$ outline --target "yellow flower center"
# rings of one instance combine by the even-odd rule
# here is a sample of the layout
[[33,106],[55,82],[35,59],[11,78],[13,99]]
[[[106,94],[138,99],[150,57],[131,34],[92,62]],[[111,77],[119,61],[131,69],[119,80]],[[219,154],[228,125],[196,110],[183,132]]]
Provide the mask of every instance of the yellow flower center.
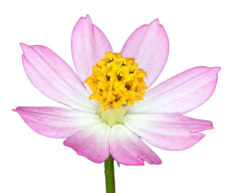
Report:
[[148,76],[143,69],[138,68],[138,65],[133,58],[125,58],[120,55],[120,53],[109,53],[105,52],[105,58],[100,61],[95,65],[93,67],[93,71],[92,76],[89,76],[84,82],[88,84],[89,87],[93,93],[90,95],[89,100],[94,100],[102,105],[100,109],[104,109],[104,111],[111,107],[118,109],[120,106],[129,104],[129,105],[133,106],[134,102],[138,102],[139,100],[143,100],[143,96],[145,96],[145,89],[149,88],[145,85],[144,78]]

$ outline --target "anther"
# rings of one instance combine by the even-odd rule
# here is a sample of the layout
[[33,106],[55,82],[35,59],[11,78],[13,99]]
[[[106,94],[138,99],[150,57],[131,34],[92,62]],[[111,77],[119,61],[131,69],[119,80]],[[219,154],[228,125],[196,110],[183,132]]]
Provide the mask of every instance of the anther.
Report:
[[121,81],[123,74],[123,72],[119,71],[117,71],[117,77],[118,81]]
[[115,101],[115,102],[119,101],[121,97],[116,96]]
[[106,73],[107,81],[110,81],[110,77],[111,78],[108,73]]
[[135,73],[135,69],[136,70],[134,67],[133,69],[131,69],[129,73],[131,74]]
[[113,61],[114,61],[115,57],[112,53],[111,53],[108,59],[109,63]]
[[128,91],[131,87],[131,83],[129,82],[127,82],[125,86],[125,87]]
[[125,62],[126,64],[125,59],[121,59],[123,60],[120,60],[120,64],[123,66],[125,66]]

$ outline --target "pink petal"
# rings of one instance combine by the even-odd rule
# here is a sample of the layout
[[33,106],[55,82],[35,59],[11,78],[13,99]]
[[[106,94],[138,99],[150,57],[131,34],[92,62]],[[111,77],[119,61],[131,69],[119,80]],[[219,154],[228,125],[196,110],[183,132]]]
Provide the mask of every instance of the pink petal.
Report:
[[173,77],[151,89],[146,93],[146,97],[140,103],[129,109],[129,113],[170,113],[183,114],[188,112],[196,108],[205,102],[210,98],[214,91],[216,86],[218,77],[219,67],[207,68],[209,67],[195,67],[177,75]]
[[61,58],[48,48],[43,46],[30,46],[23,44],[21,44],[24,53],[23,56],[23,62],[25,71],[28,77],[33,84],[38,90],[51,99],[64,104],[71,107],[71,108],[89,112],[96,112],[96,104],[93,102],[88,100],[89,94],[85,88],[80,80],[74,72]]
[[170,150],[175,151],[180,150],[184,150],[193,146],[204,137],[204,134],[198,133],[199,132],[211,129],[213,129],[211,121],[200,120],[191,118],[176,114],[127,114],[124,119],[124,125],[143,139],[152,145],[165,150]]
[[126,42],[121,52],[122,56],[135,58],[136,62],[139,64],[139,68],[144,69],[147,73],[148,77],[145,81],[149,87],[153,84],[158,77],[162,71],[166,63],[168,57],[169,49],[169,43],[167,35],[162,25],[159,24],[159,20],[157,19],[151,23],[147,25],[143,25],[133,32]]
[[28,125],[28,126],[36,132],[42,135],[53,138],[65,138],[70,136],[84,129],[93,124],[100,123],[100,118],[95,114],[82,112],[69,109],[60,108],[56,107],[19,107],[13,111],[17,112]]
[[100,163],[105,161],[109,156],[110,155],[109,150],[109,140],[110,128],[107,124],[103,123],[98,123],[100,124],[95,124],[91,126],[91,127],[76,134],[68,138],[64,141],[64,145],[69,147],[73,149],[77,152],[78,155],[81,155],[96,163]]
[[144,165],[144,161],[148,162],[150,164],[160,164],[162,163],[159,157],[145,144],[142,140],[123,125],[119,124],[113,126],[111,130],[110,141],[110,152],[113,157],[118,163],[126,165]]
[[81,79],[83,81],[89,77],[92,73],[92,66],[94,65],[104,57],[105,52],[111,52],[112,50],[111,46],[107,38],[101,30],[91,22],[91,19],[88,14],[85,18],[81,17],[75,26],[72,35],[71,46],[72,44],[72,52],[73,60],[79,76]]

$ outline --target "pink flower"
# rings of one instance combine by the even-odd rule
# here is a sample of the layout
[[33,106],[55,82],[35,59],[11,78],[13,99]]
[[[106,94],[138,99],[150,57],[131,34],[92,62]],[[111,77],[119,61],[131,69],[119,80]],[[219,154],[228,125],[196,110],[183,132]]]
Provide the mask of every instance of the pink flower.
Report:
[[[183,72],[148,90],[144,99],[132,107],[128,107],[121,124],[109,125],[103,122],[98,114],[97,103],[88,99],[91,93],[88,87],[84,82],[92,73],[92,66],[96,64],[103,58],[105,52],[113,52],[108,40],[101,30],[91,22],[90,16],[84,18],[80,18],[75,27],[72,34],[72,56],[78,75],[56,54],[47,47],[37,45],[29,46],[21,43],[23,54],[22,58],[25,71],[29,79],[38,90],[51,99],[70,107],[70,109],[55,107],[19,107],[13,110],[19,113],[22,118],[33,130],[42,135],[53,138],[66,138],[64,145],[72,148],[80,155],[84,156],[93,162],[100,163],[105,161],[111,155],[119,163],[127,165],[143,165],[145,161],[151,164],[161,164],[161,160],[141,139],[161,149],[175,151],[184,150],[193,146],[205,136],[200,131],[213,129],[212,122],[190,118],[183,115],[199,106],[208,100],[215,90],[220,67],[196,67]],[[147,72],[148,78],[144,81],[149,88],[162,72],[168,57],[169,45],[167,34],[157,18],[152,23],[139,27],[127,40],[121,52],[122,57],[134,58],[140,67]]]

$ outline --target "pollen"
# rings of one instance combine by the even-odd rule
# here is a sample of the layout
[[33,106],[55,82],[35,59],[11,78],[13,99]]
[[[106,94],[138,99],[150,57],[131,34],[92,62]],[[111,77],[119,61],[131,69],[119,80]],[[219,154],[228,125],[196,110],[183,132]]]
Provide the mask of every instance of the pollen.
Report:
[[122,57],[120,53],[105,52],[105,58],[99,61],[97,64],[93,66],[92,75],[90,76],[84,81],[89,87],[93,93],[90,95],[89,100],[94,100],[100,103],[101,107],[99,110],[103,109],[105,111],[111,107],[117,109],[121,106],[128,104],[133,107],[135,102],[142,100],[145,95],[145,89],[148,88],[144,82],[144,78],[148,78],[146,72],[142,69],[138,68],[138,65],[133,58],[126,58]]

